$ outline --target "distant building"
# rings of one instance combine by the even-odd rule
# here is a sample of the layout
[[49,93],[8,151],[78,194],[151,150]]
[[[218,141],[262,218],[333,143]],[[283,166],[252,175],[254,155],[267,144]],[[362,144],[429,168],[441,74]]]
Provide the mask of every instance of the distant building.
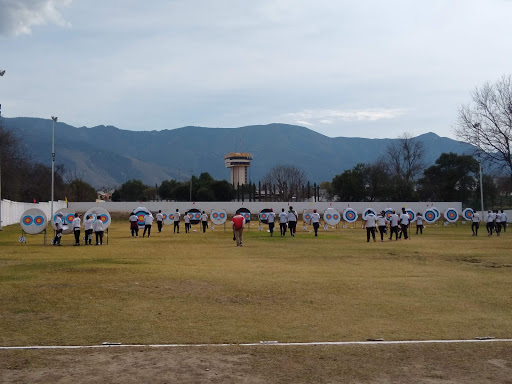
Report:
[[248,168],[252,159],[252,155],[249,153],[232,152],[234,153],[228,153],[225,157],[225,164],[226,168],[231,168],[231,182],[233,186],[247,184],[248,182]]
[[97,191],[97,200],[102,201],[108,201],[108,202],[112,201],[112,195],[113,191]]

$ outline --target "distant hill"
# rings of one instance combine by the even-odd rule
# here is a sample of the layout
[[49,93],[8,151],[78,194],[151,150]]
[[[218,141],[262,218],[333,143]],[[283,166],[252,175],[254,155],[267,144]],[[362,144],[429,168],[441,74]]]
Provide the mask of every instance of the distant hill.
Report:
[[[235,151],[252,153],[253,159],[249,174],[252,181],[259,182],[273,166],[280,164],[292,164],[303,168],[311,182],[330,181],[336,175],[360,162],[371,162],[383,155],[387,146],[396,139],[330,138],[304,127],[284,124],[259,125],[236,128],[218,128],[188,127],[158,131],[132,131],[119,129],[113,126],[75,127],[59,122],[55,126],[55,141],[56,163],[62,163],[68,171],[75,172],[95,187],[120,185],[127,180],[137,178],[149,185],[160,184],[162,180],[172,179],[187,180],[191,173],[198,176],[202,172],[208,172],[216,179],[230,179],[230,171],[224,167],[224,154]],[[28,155],[41,162],[51,165],[51,119],[21,118],[4,118],[5,126],[14,131],[24,142]],[[442,152],[468,153],[471,149],[467,144],[439,136],[433,133],[417,136],[425,144],[427,165],[432,165]]]

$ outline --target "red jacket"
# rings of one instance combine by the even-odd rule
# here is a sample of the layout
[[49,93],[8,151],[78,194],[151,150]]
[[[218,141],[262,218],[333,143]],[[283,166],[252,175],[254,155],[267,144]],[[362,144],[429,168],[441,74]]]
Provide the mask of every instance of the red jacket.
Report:
[[233,227],[235,230],[239,230],[243,228],[244,226],[244,221],[245,221],[244,217],[238,214],[232,218],[232,223]]

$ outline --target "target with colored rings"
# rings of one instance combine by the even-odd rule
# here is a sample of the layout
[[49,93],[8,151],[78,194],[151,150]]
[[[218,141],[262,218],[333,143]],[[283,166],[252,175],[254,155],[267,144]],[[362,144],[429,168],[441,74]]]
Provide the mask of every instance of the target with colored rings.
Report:
[[371,213],[376,216],[377,215],[375,210],[371,208],[367,208],[364,212],[362,216],[364,221],[365,220],[366,220],[367,215]]
[[65,218],[66,223],[71,224],[73,221],[75,217],[73,213],[70,213],[64,216]]
[[44,225],[43,224],[46,222],[46,218],[40,215],[39,215],[34,218],[34,224],[38,226]]
[[327,225],[334,226],[338,224],[341,218],[340,214],[339,213],[336,209],[332,208],[328,208],[324,213],[323,217],[324,221]]
[[347,222],[351,223],[355,222],[358,218],[358,215],[356,211],[350,208],[348,208],[344,211],[343,215],[343,219]]
[[227,215],[225,211],[223,211],[215,210],[211,212],[210,217],[211,222],[216,225],[220,225],[224,224],[227,218]]
[[412,210],[410,209],[406,209],[406,213],[408,214],[410,222],[414,221],[416,217],[416,213]]
[[22,220],[22,222],[26,225],[31,225],[33,223],[33,219],[32,216],[24,216]]
[[260,213],[260,218],[263,222],[263,220],[267,220],[268,216],[266,213]]
[[440,217],[440,212],[437,208],[433,207],[429,208],[434,211],[436,215],[436,219],[437,221]]
[[[57,229],[55,225],[54,221],[58,214],[61,213],[62,215],[62,234],[69,234],[73,232],[73,228],[72,228],[71,224],[74,218],[74,212],[66,208],[57,211],[54,215],[54,220],[52,220],[51,224],[54,230],[56,230]],[[68,218],[72,220],[68,222]]]
[[304,213],[303,219],[304,217],[304,221],[311,221],[312,217],[311,214],[307,213],[305,215]]
[[251,216],[251,214],[246,212],[245,214],[244,212],[242,216],[245,218],[246,222],[248,220],[250,220]]
[[387,208],[383,211],[385,211],[385,216],[387,221],[390,221],[390,218],[392,214],[393,210],[392,208]]
[[471,221],[473,217],[474,213],[474,212],[472,208],[467,208],[463,211],[462,215],[466,220]]
[[456,210],[452,208],[448,208],[444,213],[444,217],[447,221],[452,223],[457,221],[459,216],[457,211]]
[[137,224],[139,229],[144,229],[145,227],[145,219],[146,215],[151,214],[151,211],[144,207],[138,207],[133,211],[135,215],[137,218]]
[[21,217],[20,221],[20,225],[25,233],[30,234],[37,234],[45,230],[47,222],[46,214],[41,210],[37,208],[31,208],[24,212]]
[[93,219],[93,223],[94,223],[98,220],[102,221],[103,225],[103,229],[105,230],[110,226],[111,222],[111,218],[109,212],[105,209],[101,207],[93,207],[88,210],[84,215],[84,221],[87,216],[91,216]]
[[428,209],[424,211],[424,216],[423,214],[424,220],[428,223],[434,223],[437,219],[436,212],[430,209]]

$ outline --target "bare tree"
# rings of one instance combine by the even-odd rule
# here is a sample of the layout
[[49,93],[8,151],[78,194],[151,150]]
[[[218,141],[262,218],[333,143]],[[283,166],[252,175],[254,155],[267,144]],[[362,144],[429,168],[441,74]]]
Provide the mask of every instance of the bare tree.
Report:
[[277,165],[266,174],[264,178],[264,182],[277,188],[278,194],[279,201],[290,201],[297,192],[306,182],[306,177],[304,171],[296,166],[288,165]]
[[505,166],[512,178],[511,142],[512,138],[512,76],[503,76],[503,77],[494,84],[487,82],[480,89],[476,88],[472,95],[472,104],[460,106],[455,132],[462,140],[476,147],[478,151],[484,158],[498,165]]
[[424,168],[423,158],[425,152],[423,143],[405,132],[398,140],[389,145],[386,150],[386,159],[391,168],[391,173],[400,180],[411,184],[420,175]]

